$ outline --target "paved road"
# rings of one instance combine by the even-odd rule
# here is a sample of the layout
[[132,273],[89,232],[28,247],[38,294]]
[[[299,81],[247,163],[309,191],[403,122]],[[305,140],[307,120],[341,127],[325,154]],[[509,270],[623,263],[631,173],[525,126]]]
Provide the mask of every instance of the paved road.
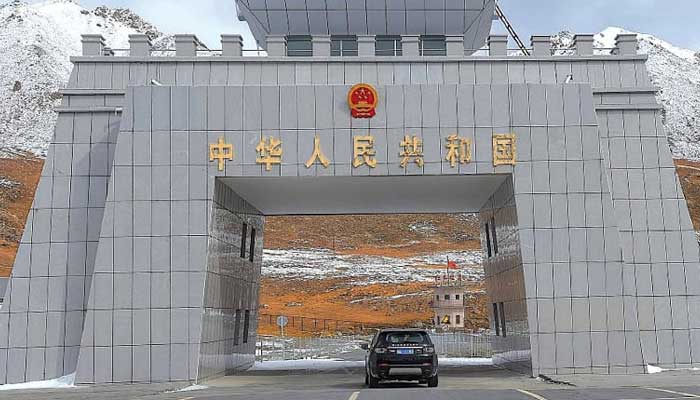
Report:
[[637,376],[579,376],[569,378],[576,386],[550,384],[502,370],[490,369],[447,370],[440,376],[440,388],[431,389],[415,384],[387,384],[379,389],[364,388],[362,372],[357,370],[344,370],[328,373],[284,375],[280,374],[249,374],[220,378],[207,383],[207,389],[191,391],[175,391],[181,387],[169,385],[116,385],[83,387],[75,389],[10,392],[0,392],[0,399],[25,400],[101,399],[193,400],[407,400],[647,400],[667,400],[700,399],[700,373],[677,373]]

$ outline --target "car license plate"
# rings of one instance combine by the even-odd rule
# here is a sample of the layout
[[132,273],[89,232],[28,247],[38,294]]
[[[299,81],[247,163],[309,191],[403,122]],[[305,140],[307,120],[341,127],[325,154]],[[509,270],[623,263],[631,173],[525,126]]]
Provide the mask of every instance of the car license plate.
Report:
[[410,355],[414,354],[414,350],[412,349],[397,349],[397,354],[402,355]]

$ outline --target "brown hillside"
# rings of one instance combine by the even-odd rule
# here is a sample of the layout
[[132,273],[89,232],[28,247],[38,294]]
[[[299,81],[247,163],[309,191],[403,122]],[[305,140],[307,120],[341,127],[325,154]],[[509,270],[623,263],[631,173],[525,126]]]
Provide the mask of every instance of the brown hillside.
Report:
[[[273,248],[313,247],[335,249],[342,252],[407,256],[422,252],[478,248],[478,227],[475,220],[461,215],[390,215],[382,216],[269,217],[266,229],[265,246]],[[15,188],[0,187],[0,276],[9,276],[17,248],[43,165],[43,161],[35,158],[17,159],[0,159],[0,178],[20,183]],[[696,230],[700,230],[700,163],[677,159],[678,172]],[[415,229],[409,228],[412,223],[423,224]]]

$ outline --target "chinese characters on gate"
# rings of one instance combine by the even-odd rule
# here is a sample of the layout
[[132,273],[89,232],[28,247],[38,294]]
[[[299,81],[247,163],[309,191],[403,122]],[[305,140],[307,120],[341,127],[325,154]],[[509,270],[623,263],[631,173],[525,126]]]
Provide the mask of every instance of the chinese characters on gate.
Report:
[[[351,89],[348,96],[348,102],[353,118],[371,118],[375,116],[378,99],[377,91],[370,85],[364,84],[358,84]],[[472,139],[453,134],[445,138],[445,159],[449,164],[451,168],[455,168],[460,164],[469,164],[472,160]],[[370,135],[358,135],[353,137],[352,164],[355,169],[365,166],[376,169],[378,163],[374,137]],[[283,149],[282,139],[275,137],[262,137],[255,150],[257,151],[256,163],[263,166],[266,171],[271,171],[274,165],[282,165]],[[493,166],[506,165],[516,165],[516,138],[514,134],[495,134],[493,138]],[[400,166],[405,169],[411,164],[415,163],[419,167],[424,167],[423,140],[418,136],[405,135],[399,144]],[[227,144],[222,136],[217,143],[209,145],[210,162],[218,162],[219,171],[225,170],[225,161],[232,161],[234,157],[234,149],[232,144]],[[313,150],[311,156],[304,164],[308,169],[317,164],[325,168],[330,167],[331,161],[324,152],[320,139],[317,135],[314,139]]]
[[[460,164],[468,164],[472,162],[472,139],[452,134],[445,139],[445,159],[449,164],[451,168],[455,168]],[[378,163],[374,136],[366,136],[353,136],[352,164],[355,169],[364,166],[375,169]],[[273,137],[263,137],[256,148],[257,155],[256,163],[263,166],[266,171],[271,171],[273,166],[282,164],[283,156],[283,144],[280,138]],[[516,143],[515,134],[493,135],[493,166],[506,165],[516,165]],[[406,135],[401,141],[399,145],[400,166],[406,169],[412,162],[420,167],[424,167],[423,142],[420,137]],[[225,143],[223,136],[216,144],[210,144],[209,154],[211,162],[218,162],[218,169],[223,172],[225,165],[225,161],[232,161],[234,157],[233,145]],[[311,157],[304,164],[308,169],[317,164],[325,168],[330,167],[331,161],[326,155],[322,147],[320,138],[315,136]]]

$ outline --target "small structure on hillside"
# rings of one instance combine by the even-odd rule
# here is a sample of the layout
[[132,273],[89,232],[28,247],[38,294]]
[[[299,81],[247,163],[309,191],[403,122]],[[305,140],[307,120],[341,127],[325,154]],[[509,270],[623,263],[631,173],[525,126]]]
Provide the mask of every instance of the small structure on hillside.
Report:
[[466,282],[463,278],[461,272],[448,270],[448,271],[435,276],[435,286],[433,286],[434,296],[431,305],[434,312],[434,319],[435,326],[447,330],[455,330],[464,328]]

